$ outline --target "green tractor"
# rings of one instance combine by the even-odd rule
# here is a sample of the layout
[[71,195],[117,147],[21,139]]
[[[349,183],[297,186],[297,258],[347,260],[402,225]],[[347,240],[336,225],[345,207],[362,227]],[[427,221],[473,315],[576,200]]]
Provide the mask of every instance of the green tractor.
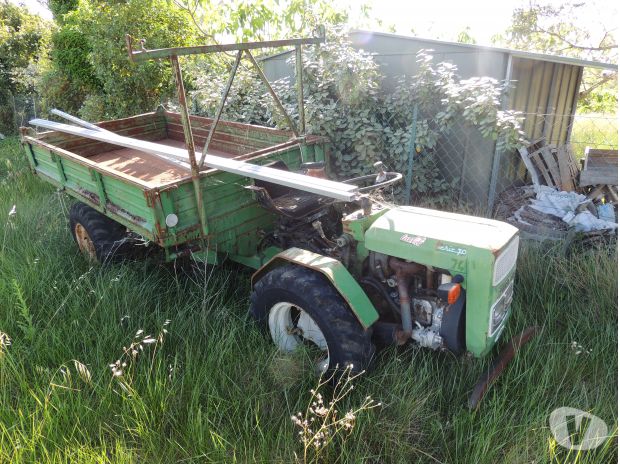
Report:
[[324,350],[325,358],[318,361],[323,368],[352,364],[361,368],[367,365],[376,345],[403,344],[409,341],[434,350],[448,350],[458,355],[468,352],[476,356],[487,355],[498,340],[509,315],[519,240],[517,230],[509,224],[486,219],[413,207],[386,207],[376,204],[367,213],[351,204],[342,212],[333,204],[292,221],[287,216],[279,219],[275,239],[282,250],[254,274],[250,311],[254,318],[267,326],[274,341],[281,350],[290,351],[306,339]]
[[[94,125],[56,110],[77,126],[38,119],[30,123],[50,130],[36,133],[30,128],[22,128],[22,141],[33,172],[79,199],[70,212],[70,229],[81,251],[91,259],[103,262],[126,256],[133,236],[140,236],[162,248],[168,262],[185,256],[217,266],[227,259],[253,269],[250,315],[264,328],[280,351],[290,352],[305,344],[317,350],[316,369],[322,373],[352,366],[357,371],[367,368],[377,347],[413,343],[428,349],[482,357],[491,351],[506,326],[510,312],[519,243],[518,230],[509,224],[487,219],[408,206],[391,206],[373,199],[372,191],[384,189],[402,178],[401,174],[386,172],[379,162],[376,174],[341,182],[329,180],[329,145],[323,137],[304,135],[301,71],[301,44],[320,43],[324,38],[296,39],[286,41],[147,50],[143,42],[136,52],[128,36],[129,55],[133,61],[169,58],[176,76],[181,112],[175,113],[163,110]],[[297,48],[301,127],[286,131],[219,120],[239,59],[244,52],[265,78],[249,50],[271,46],[293,45]],[[178,56],[225,50],[237,50],[237,59],[218,114],[212,119],[188,115]],[[511,354],[502,358],[480,386],[483,390]]]

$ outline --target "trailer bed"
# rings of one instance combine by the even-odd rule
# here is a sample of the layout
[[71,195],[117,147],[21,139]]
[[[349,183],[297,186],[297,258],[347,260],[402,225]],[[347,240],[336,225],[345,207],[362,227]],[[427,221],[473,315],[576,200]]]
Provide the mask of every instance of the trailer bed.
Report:
[[[120,148],[98,153],[89,157],[90,160],[98,164],[141,180],[157,185],[163,184],[182,179],[191,174],[189,169],[151,154],[131,148]],[[184,142],[169,138],[157,139],[157,143],[172,147],[185,149],[186,146]],[[235,155],[222,150],[210,149],[207,154],[229,158],[234,158]],[[200,145],[195,147],[197,152],[202,152],[203,146]]]
[[[190,169],[148,153],[62,132],[50,131],[36,134],[32,129],[22,128],[22,138],[30,164],[35,173],[73,196],[163,247],[170,259],[185,253],[209,253],[209,260],[226,255],[250,265],[261,265],[247,260],[255,255],[260,237],[273,227],[273,214],[260,207],[250,190],[244,188],[253,184],[253,180],[236,174],[208,168],[200,172],[200,181],[206,225],[201,226]],[[264,165],[279,160],[284,161],[291,171],[297,170],[303,161],[326,161],[326,138],[308,136],[303,144],[295,140],[291,132],[253,125],[220,121],[209,148],[209,154],[225,158],[246,161],[252,164]],[[185,147],[180,115],[160,109],[156,112],[97,124],[103,128],[124,136],[180,148]],[[197,153],[201,151],[212,123],[212,119],[192,116],[191,123]],[[175,225],[167,225],[166,219],[173,215],[179,219]],[[201,244],[208,240],[208,250]]]

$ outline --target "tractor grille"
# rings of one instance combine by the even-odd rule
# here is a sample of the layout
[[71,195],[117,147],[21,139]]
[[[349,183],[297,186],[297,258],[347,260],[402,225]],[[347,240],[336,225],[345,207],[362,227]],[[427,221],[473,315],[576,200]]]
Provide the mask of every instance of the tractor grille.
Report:
[[493,275],[493,286],[495,286],[503,280],[513,268],[516,262],[518,254],[519,237],[516,237],[505,249],[496,260]]

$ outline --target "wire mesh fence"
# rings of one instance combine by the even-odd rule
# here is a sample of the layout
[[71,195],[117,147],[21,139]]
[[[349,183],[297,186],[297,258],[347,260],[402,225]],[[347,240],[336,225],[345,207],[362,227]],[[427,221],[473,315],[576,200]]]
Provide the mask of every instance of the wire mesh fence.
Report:
[[[441,194],[446,201],[437,206],[443,209],[491,216],[498,198],[502,192],[513,187],[531,183],[531,174],[517,150],[513,152],[499,152],[495,140],[482,136],[476,127],[456,120],[450,127],[439,132],[435,145],[431,148],[425,148],[413,156],[413,171],[432,168],[435,177],[433,181],[435,186],[442,186]],[[535,143],[539,146],[548,146],[553,150],[564,149],[573,157],[579,170],[583,170],[586,153],[593,150],[605,151],[605,161],[610,169],[617,170],[618,122],[616,115],[568,115],[528,113],[523,115],[523,126],[527,145]],[[415,181],[421,177],[413,175],[412,204],[427,205],[437,192]],[[578,186],[580,172],[570,174]],[[552,179],[555,173],[549,173]]]
[[17,133],[18,128],[27,124],[28,120],[37,115],[38,107],[35,96],[19,94],[15,95],[7,90],[0,88],[0,133],[7,135]]

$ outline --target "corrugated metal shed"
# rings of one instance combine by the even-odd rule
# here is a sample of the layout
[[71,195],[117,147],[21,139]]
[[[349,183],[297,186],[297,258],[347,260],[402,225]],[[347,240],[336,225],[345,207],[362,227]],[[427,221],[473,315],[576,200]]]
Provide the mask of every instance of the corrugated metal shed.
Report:
[[[386,78],[386,85],[390,86],[393,79],[403,75],[414,75],[417,71],[416,54],[423,49],[433,50],[435,61],[448,61],[456,65],[460,76],[464,78],[487,76],[498,80],[507,79],[513,81],[514,87],[504,103],[504,109],[522,111],[525,115],[523,127],[528,139],[533,140],[545,136],[549,143],[560,144],[569,142],[571,128],[584,67],[590,67],[617,70],[615,65],[571,58],[518,51],[500,48],[450,42],[384,33],[355,30],[349,33],[354,46],[373,54]],[[486,206],[493,205],[495,193],[524,180],[526,173],[517,156],[510,156],[498,152],[493,141],[483,138],[475,128],[460,127],[445,135],[438,151],[438,160],[446,177],[460,175],[460,199]],[[293,76],[295,71],[286,61],[291,53],[287,51],[262,59],[265,73],[270,80]]]

